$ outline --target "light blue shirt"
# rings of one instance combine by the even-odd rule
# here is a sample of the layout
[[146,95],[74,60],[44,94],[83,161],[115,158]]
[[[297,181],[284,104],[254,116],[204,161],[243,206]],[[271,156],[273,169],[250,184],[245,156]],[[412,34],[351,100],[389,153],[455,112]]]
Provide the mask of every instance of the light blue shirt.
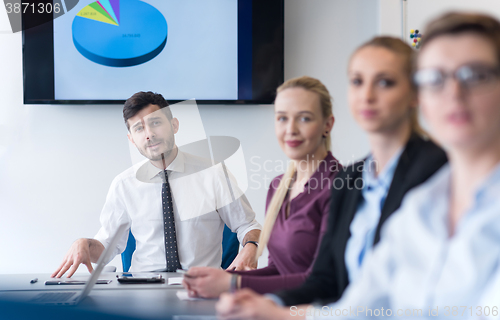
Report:
[[[400,309],[412,313],[408,318],[421,319],[425,317],[436,319],[428,316],[430,307],[433,311],[438,308],[439,318],[472,318],[477,319],[482,317],[474,316],[478,306],[484,309],[485,293],[500,291],[500,287],[492,288],[492,284],[500,285],[500,164],[496,167],[476,191],[472,205],[464,214],[456,226],[454,234],[450,238],[449,225],[450,181],[451,177],[450,165],[447,164],[426,182],[408,193],[404,199],[401,207],[383,227],[381,241],[372,251],[367,254],[358,279],[348,287],[341,299],[333,304],[324,307],[332,311],[321,313],[326,318],[334,318],[336,309],[345,310],[346,318],[360,319],[371,315],[369,309],[373,312],[390,309],[394,317]],[[459,311],[455,316],[446,315],[447,311],[452,312],[455,305]],[[365,311],[356,314],[351,310],[359,307]],[[490,313],[493,306],[499,307],[499,301],[495,300],[496,305],[490,305]],[[316,314],[307,318],[320,318],[322,315]],[[422,315],[417,314],[421,309]]]
[[359,205],[354,218],[350,225],[350,231],[351,235],[346,245],[345,256],[345,261],[350,283],[355,281],[359,275],[360,269],[366,253],[372,248],[378,223],[379,223],[381,212],[403,149],[402,147],[389,161],[380,174],[376,177],[377,168],[377,164],[371,155],[366,159],[362,174],[362,179],[364,183],[362,191],[363,200]]

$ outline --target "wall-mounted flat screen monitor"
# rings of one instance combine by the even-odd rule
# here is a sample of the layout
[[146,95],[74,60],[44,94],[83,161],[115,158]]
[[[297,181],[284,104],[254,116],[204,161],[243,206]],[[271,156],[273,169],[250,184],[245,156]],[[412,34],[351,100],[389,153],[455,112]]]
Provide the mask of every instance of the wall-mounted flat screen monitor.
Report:
[[[71,8],[48,22],[23,30],[24,104],[121,104],[134,93],[140,91],[151,91],[160,93],[171,103],[194,98],[200,104],[263,104],[272,103],[276,89],[284,80],[284,0],[72,0]],[[29,8],[23,15],[23,23],[38,17]],[[58,0],[64,10],[65,1]]]

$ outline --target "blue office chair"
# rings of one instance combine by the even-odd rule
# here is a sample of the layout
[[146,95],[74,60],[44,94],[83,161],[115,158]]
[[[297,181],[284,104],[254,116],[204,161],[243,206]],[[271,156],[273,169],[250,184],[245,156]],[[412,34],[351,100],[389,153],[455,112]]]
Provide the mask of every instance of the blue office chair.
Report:
[[[239,250],[239,242],[236,233],[233,233],[225,224],[223,233],[222,248],[223,249],[221,266],[224,270],[229,266],[237,255]],[[121,254],[122,260],[123,272],[127,272],[130,268],[131,264],[132,255],[136,248],[136,241],[134,237],[130,231],[125,251]]]

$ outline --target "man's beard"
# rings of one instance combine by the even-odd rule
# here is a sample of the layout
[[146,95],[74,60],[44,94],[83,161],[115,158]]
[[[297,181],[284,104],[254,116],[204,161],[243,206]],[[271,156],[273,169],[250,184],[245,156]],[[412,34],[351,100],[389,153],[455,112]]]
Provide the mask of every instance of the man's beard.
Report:
[[[168,158],[171,154],[174,148],[174,139],[170,139],[166,141],[161,141],[157,140],[149,143],[145,145],[144,149],[139,149],[139,152],[145,157],[152,161],[157,161],[162,160],[162,156],[164,158]],[[152,155],[153,154],[148,154],[147,150],[148,146],[154,145],[160,142],[162,146],[163,145],[167,145],[168,146],[165,150],[160,153]]]

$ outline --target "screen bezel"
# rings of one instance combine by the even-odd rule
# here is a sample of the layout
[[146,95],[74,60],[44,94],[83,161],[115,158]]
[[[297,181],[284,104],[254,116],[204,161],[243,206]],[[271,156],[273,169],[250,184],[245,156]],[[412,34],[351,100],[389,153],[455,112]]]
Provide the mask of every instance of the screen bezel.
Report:
[[[244,95],[248,97],[248,89],[251,85],[252,99],[222,100],[196,100],[198,104],[222,104],[226,105],[245,104],[272,104],[275,97],[275,90],[284,80],[284,0],[267,1],[263,0],[238,0],[238,38],[242,39],[251,36],[252,42],[238,41],[238,96]],[[24,104],[69,104],[73,105],[92,104],[116,104],[123,105],[126,100],[98,100],[94,99],[82,100],[67,100],[55,99],[54,80],[53,20],[28,12],[22,14],[23,20],[23,100]],[[33,23],[37,19],[50,20],[31,28],[25,29],[26,21]],[[240,75],[251,72],[251,84]],[[171,100],[165,97],[172,105],[184,100]],[[250,71],[248,67],[248,59],[252,61]],[[273,70],[270,76],[268,69]],[[242,95],[242,90],[247,93]],[[251,49],[251,55],[247,54]],[[265,84],[262,90],[261,84]],[[259,96],[256,100],[253,96]]]

